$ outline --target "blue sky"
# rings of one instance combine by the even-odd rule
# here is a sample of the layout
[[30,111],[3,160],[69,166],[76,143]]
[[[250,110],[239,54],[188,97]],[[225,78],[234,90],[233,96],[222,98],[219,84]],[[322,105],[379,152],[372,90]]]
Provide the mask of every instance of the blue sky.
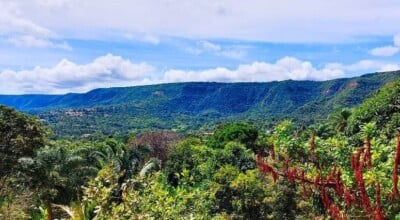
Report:
[[400,2],[395,0],[363,0],[330,2],[317,0],[284,0],[280,1],[260,0],[241,1],[237,0],[149,0],[145,1],[131,0],[100,1],[90,0],[12,0],[0,0],[0,94],[15,94],[38,93],[55,94],[73,92],[85,92],[95,88],[193,81],[244,82],[261,82],[290,79],[297,80],[327,80],[342,77],[350,77],[372,72],[398,70],[400,66]]

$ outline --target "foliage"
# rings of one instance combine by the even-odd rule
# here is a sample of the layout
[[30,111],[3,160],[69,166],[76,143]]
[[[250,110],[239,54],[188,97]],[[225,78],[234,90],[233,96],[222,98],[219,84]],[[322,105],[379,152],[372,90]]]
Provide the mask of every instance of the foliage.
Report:
[[22,173],[23,170],[20,161],[25,157],[32,157],[35,155],[35,151],[45,146],[47,140],[48,132],[36,118],[24,114],[7,107],[0,105],[0,219],[29,219],[29,214],[33,209],[35,201],[32,192],[25,188],[23,176],[27,173]]
[[[4,167],[11,167],[12,171],[3,171],[0,181],[0,218],[39,219],[202,219],[397,219],[400,212],[399,174],[400,156],[399,111],[398,107],[400,80],[383,87],[377,94],[355,109],[331,109],[334,113],[325,120],[310,126],[298,126],[296,119],[279,120],[274,127],[253,126],[247,123],[228,123],[220,125],[212,132],[181,135],[167,131],[153,131],[120,139],[102,135],[76,140],[65,139],[47,140],[48,131],[33,118],[4,107],[0,122],[9,127],[1,131],[12,136],[1,139],[2,147],[14,164],[3,164]],[[195,83],[169,87],[173,92],[157,92],[158,104],[172,102],[176,108],[182,101],[179,97],[169,98],[178,91],[188,102],[187,114],[198,113],[213,117],[221,113],[226,107],[224,100],[215,100],[225,105],[214,103],[216,109],[201,113],[200,105],[189,101],[217,88],[224,92],[241,91],[241,84],[233,85],[228,89],[216,83],[211,89],[208,84]],[[341,98],[337,96],[330,98],[348,102],[352,94],[376,76],[372,75],[353,80],[329,81],[324,89],[333,88],[342,91]],[[295,82],[284,82],[268,89],[277,91],[283,88],[307,93],[308,86],[315,85],[312,81],[301,87],[296,87]],[[291,100],[289,95],[283,102],[288,105],[284,112],[303,102],[299,97]],[[93,99],[97,99],[96,93],[119,99],[103,89],[89,93]],[[238,106],[227,111],[231,113],[243,111],[242,107]],[[218,90],[218,96],[226,99],[233,94],[225,94]],[[264,99],[277,107],[273,102],[278,96]],[[38,146],[32,146],[32,139],[37,140]],[[144,87],[144,92],[150,92],[152,87]],[[23,129],[35,128],[33,134]],[[241,93],[240,100],[250,98]],[[202,126],[207,126],[207,121],[201,121]],[[161,118],[159,123],[169,123]],[[343,88],[341,83],[350,83]],[[150,114],[156,109],[148,109]],[[130,88],[122,90],[129,93]],[[259,84],[258,90],[265,85]],[[353,95],[358,100],[361,96]],[[159,89],[164,86],[154,86]],[[115,92],[120,89],[110,89]]]
[[244,173],[241,172],[236,168],[230,165],[226,165],[218,170],[214,175],[213,180],[212,187],[215,203],[214,212],[219,213],[226,213],[232,216],[248,219],[264,219],[272,210],[271,204],[269,204],[267,198],[271,193],[265,185],[266,183],[257,170],[249,170]]
[[224,165],[229,164],[238,168],[242,171],[250,170],[255,168],[255,164],[254,155],[252,151],[248,149],[246,149],[246,145],[241,144],[237,142],[228,142],[223,149],[219,149],[215,150],[216,158],[216,167],[219,167]]
[[164,171],[168,178],[168,182],[174,186],[178,186],[180,179],[180,174],[186,170],[192,178],[193,183],[198,183],[205,178],[210,177],[215,165],[215,154],[214,150],[207,147],[201,144],[200,140],[195,138],[189,138],[181,141],[174,149],[171,153],[166,164]]
[[306,81],[290,81],[259,83],[181,83],[121,88],[97,89],[84,94],[48,95],[28,95],[14,96],[0,95],[0,102],[20,110],[34,114],[42,119],[49,126],[53,129],[57,137],[67,137],[74,138],[85,137],[96,141],[104,135],[122,138],[152,130],[165,129],[180,132],[210,132],[219,124],[229,122],[246,121],[254,124],[259,128],[270,128],[276,123],[291,117],[296,124],[309,125],[325,118],[331,113],[339,111],[345,107],[354,107],[371,95],[384,85],[393,81],[400,75],[398,71],[363,75],[365,76],[345,79],[338,79],[324,82]]
[[[118,179],[120,174],[113,171],[115,171],[112,165],[110,165],[100,170],[96,178],[90,181],[87,187],[84,188],[83,204],[90,219],[96,216],[101,216],[110,215],[112,208],[115,203],[115,192],[119,191],[118,184]],[[96,217],[96,219],[105,219],[100,217]]]
[[163,162],[167,160],[169,154],[173,147],[176,143],[181,137],[177,134],[173,132],[163,131],[153,131],[155,132],[150,132],[142,134],[138,137],[131,140],[128,147],[132,148],[147,147],[150,151],[149,157],[153,157],[157,158]]
[[256,141],[258,137],[258,133],[257,129],[252,126],[248,124],[242,123],[237,123],[233,124],[226,124],[219,127],[210,138],[207,145],[213,148],[223,148],[228,142],[235,141],[241,143],[248,148],[256,152],[258,151]]
[[1,178],[7,175],[15,173],[19,165],[18,160],[23,157],[30,157],[34,156],[36,150],[44,146],[47,135],[45,129],[37,119],[26,115],[4,106],[0,105],[0,178]]
[[399,120],[400,102],[400,80],[396,80],[396,81],[385,86],[374,96],[366,100],[363,104],[358,107],[354,109],[353,113],[349,120],[350,120],[349,125],[347,131],[348,135],[354,135],[360,132],[362,125],[371,122],[375,122],[377,127],[381,128],[381,133],[385,135],[389,138],[393,138],[396,134],[395,130],[399,130],[400,126]]

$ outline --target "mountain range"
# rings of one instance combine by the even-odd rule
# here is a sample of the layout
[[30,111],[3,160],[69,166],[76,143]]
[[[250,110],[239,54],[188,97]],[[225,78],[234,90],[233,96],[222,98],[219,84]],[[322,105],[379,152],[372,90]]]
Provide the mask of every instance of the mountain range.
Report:
[[51,95],[0,95],[0,103],[37,116],[46,124],[52,128],[57,136],[89,136],[97,134],[115,135],[133,133],[154,129],[170,129],[180,132],[186,132],[196,130],[211,130],[219,123],[235,121],[247,121],[262,126],[269,126],[283,119],[289,118],[300,124],[309,124],[327,117],[327,115],[343,108],[356,106],[383,86],[400,77],[400,71],[367,74],[359,77],[337,79],[326,81],[295,81],[291,80],[260,83],[227,83],[199,82],[177,83],[129,87],[96,89],[87,93],[79,94]]

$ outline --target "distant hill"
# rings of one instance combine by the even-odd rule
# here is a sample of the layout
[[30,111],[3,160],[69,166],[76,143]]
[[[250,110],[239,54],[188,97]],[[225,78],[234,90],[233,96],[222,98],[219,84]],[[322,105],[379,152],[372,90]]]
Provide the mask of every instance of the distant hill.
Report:
[[400,71],[389,72],[369,74],[359,77],[339,79],[324,81],[287,81],[260,83],[211,83],[206,82],[178,83],[118,88],[98,89],[82,94],[50,95],[0,95],[0,103],[38,116],[55,131],[58,136],[81,135],[90,136],[98,133],[107,134],[119,134],[134,133],[151,129],[172,129],[177,131],[206,130],[211,130],[216,123],[239,120],[254,122],[261,126],[267,126],[285,118],[291,118],[299,123],[308,124],[325,117],[329,114],[344,107],[352,107],[359,104],[366,98],[370,96],[383,86],[393,81],[400,76]]

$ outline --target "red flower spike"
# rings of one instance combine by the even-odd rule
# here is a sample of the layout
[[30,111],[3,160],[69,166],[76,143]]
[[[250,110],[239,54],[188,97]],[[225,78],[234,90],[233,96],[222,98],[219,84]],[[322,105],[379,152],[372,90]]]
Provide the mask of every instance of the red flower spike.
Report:
[[373,168],[372,167],[371,149],[371,142],[369,137],[367,136],[365,140],[365,148],[366,146],[365,154],[363,160],[364,165],[369,169]]
[[315,132],[313,132],[311,137],[310,144],[310,150],[313,154],[314,153],[315,147]]
[[357,184],[357,190],[360,192],[361,196],[361,203],[363,208],[367,215],[372,216],[373,213],[370,200],[368,196],[363,178],[363,163],[360,162],[360,158],[363,151],[363,148],[359,148],[357,152],[353,157],[353,166],[354,166],[353,170]]
[[273,170],[272,172],[272,176],[274,181],[275,184],[278,179],[278,177],[279,177],[277,172]]
[[311,137],[310,144],[311,160],[314,164],[316,161],[315,150],[315,132],[313,132]]
[[264,162],[263,158],[259,153],[257,156],[256,162],[257,160],[257,165],[261,172],[265,174],[267,173],[271,173],[273,178],[274,182],[276,182],[278,178],[278,173],[271,166]]
[[339,207],[334,204],[331,204],[329,207],[328,212],[332,218],[332,219],[339,220],[345,220],[347,219],[346,216],[342,215],[340,211]]
[[348,191],[350,190],[345,189],[344,192],[344,199],[347,207],[350,207],[352,204],[354,200],[354,196]]
[[355,157],[352,153],[350,156],[351,167],[353,171],[356,169],[356,164]]
[[318,174],[315,179],[314,182],[314,187],[316,190],[318,186],[319,186],[321,178],[320,174]]
[[381,220],[385,219],[383,214],[381,205],[380,200],[380,185],[378,182],[376,185],[376,201],[375,216],[375,220]]
[[397,198],[399,194],[398,185],[398,172],[400,160],[400,134],[399,132],[397,139],[397,143],[395,155],[394,165],[394,169],[392,179],[393,184],[392,195],[392,199],[393,199]]
[[273,160],[275,160],[275,152],[274,145],[273,142],[270,146],[270,155]]
[[287,177],[288,181],[293,182],[294,182],[296,178],[296,174],[297,172],[295,168],[294,169],[288,170],[287,175]]
[[289,169],[289,158],[288,155],[285,159],[284,166],[284,174],[287,176]]

